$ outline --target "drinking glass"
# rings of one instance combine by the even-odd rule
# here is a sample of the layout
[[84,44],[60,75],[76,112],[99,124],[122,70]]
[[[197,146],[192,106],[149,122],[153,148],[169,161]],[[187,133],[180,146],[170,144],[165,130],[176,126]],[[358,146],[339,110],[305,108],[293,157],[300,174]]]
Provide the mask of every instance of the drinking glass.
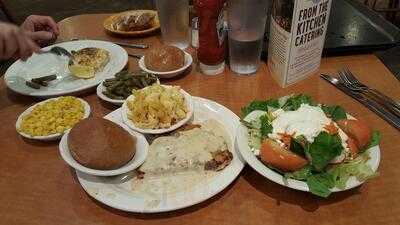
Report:
[[172,45],[177,47],[183,49],[187,48],[189,43],[189,0],[156,0],[156,5],[160,22],[162,38],[163,43],[167,45]]
[[229,50],[230,69],[234,72],[240,74],[250,74],[254,73],[259,69],[260,57],[263,44],[263,40],[267,15],[269,0],[228,0],[228,28]]

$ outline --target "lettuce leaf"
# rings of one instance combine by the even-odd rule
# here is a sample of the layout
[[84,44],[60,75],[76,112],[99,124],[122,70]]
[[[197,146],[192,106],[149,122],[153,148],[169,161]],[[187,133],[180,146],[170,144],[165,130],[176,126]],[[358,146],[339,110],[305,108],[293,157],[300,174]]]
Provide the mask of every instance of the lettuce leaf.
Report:
[[369,159],[369,152],[362,153],[358,157],[351,161],[340,164],[332,168],[328,171],[333,177],[335,181],[335,186],[340,189],[344,189],[348,180],[351,176],[355,176],[358,181],[362,182],[366,180],[374,177],[378,175],[378,173],[372,170],[372,168],[366,163]]
[[259,129],[249,129],[249,146],[250,148],[259,149],[261,148],[262,141],[262,137]]
[[321,107],[324,112],[327,116],[331,118],[335,121],[337,121],[341,119],[347,119],[347,115],[345,110],[340,106],[334,105],[336,106],[330,106],[322,105]]
[[334,187],[335,185],[335,181],[333,176],[329,173],[318,173],[320,174],[313,175],[308,177],[306,181],[307,184],[311,193],[324,198],[328,197],[331,193],[330,189]]
[[298,109],[303,104],[315,105],[315,104],[310,96],[302,94],[298,94],[300,95],[297,95],[290,97],[282,107],[283,110],[288,111],[294,111]]
[[258,149],[260,149],[262,140],[268,137],[268,134],[272,133],[273,128],[269,118],[268,114],[265,114],[254,120],[249,122],[242,119],[241,118],[241,123],[247,127],[248,128],[249,138],[249,146]]
[[370,143],[369,143],[367,148],[365,149],[368,149],[375,146],[379,145],[381,137],[381,136],[380,132],[375,130],[376,131],[373,131]]
[[272,133],[273,128],[271,123],[270,123],[269,119],[267,115],[264,115],[259,118],[259,119],[261,123],[260,132],[261,130],[261,135],[263,138],[268,137],[268,134]]
[[305,146],[307,145],[307,141],[305,137],[302,135],[291,139],[290,147],[290,151],[299,155],[303,157],[305,156]]
[[255,100],[250,103],[246,106],[241,109],[241,112],[242,118],[246,117],[247,115],[253,111],[257,110],[268,111],[268,107],[278,108],[280,107],[279,103],[277,99],[269,99],[265,101],[259,100]]
[[241,118],[240,122],[248,128],[249,140],[249,145],[251,148],[260,149],[262,140],[262,137],[260,129],[261,126],[260,121],[259,119],[254,120],[249,122],[242,119]]
[[301,180],[305,180],[309,177],[312,176],[312,168],[309,164],[301,169],[300,170],[288,173],[285,173],[284,176],[287,179],[292,178],[290,179]]
[[324,131],[322,131],[314,140],[314,142],[310,144],[306,147],[306,154],[309,159],[311,159],[311,164],[316,171],[322,171],[334,157],[340,155],[343,150],[343,146],[342,146],[340,137],[336,134],[337,135],[331,135]]

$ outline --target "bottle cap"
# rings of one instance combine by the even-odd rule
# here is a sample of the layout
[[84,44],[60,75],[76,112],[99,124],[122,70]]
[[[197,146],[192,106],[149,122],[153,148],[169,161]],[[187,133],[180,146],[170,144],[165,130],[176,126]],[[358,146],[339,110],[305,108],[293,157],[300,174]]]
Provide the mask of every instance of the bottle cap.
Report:
[[200,69],[203,74],[208,75],[216,75],[224,72],[225,66],[225,62],[222,62],[222,63],[215,65],[208,65],[201,63],[199,63]]

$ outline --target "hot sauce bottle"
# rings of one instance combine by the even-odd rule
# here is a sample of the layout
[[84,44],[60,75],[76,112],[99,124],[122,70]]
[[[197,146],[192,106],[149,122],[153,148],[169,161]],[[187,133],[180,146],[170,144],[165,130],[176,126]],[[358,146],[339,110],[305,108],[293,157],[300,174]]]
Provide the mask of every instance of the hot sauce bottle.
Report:
[[197,55],[201,72],[207,75],[215,75],[223,72],[225,67],[226,37],[226,32],[224,28],[223,13],[223,9],[225,0],[195,0],[194,5],[197,13],[199,25],[199,46],[197,50]]

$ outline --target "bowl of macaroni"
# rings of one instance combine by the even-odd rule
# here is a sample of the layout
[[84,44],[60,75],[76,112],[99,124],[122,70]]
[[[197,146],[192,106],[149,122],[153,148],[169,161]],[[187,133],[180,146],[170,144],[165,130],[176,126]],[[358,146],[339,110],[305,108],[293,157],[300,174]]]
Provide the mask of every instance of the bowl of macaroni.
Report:
[[174,86],[154,84],[139,90],[135,90],[131,96],[127,98],[122,107],[122,117],[125,124],[135,131],[146,134],[159,134],[172,131],[187,123],[193,114],[193,105],[190,95],[178,86]]

